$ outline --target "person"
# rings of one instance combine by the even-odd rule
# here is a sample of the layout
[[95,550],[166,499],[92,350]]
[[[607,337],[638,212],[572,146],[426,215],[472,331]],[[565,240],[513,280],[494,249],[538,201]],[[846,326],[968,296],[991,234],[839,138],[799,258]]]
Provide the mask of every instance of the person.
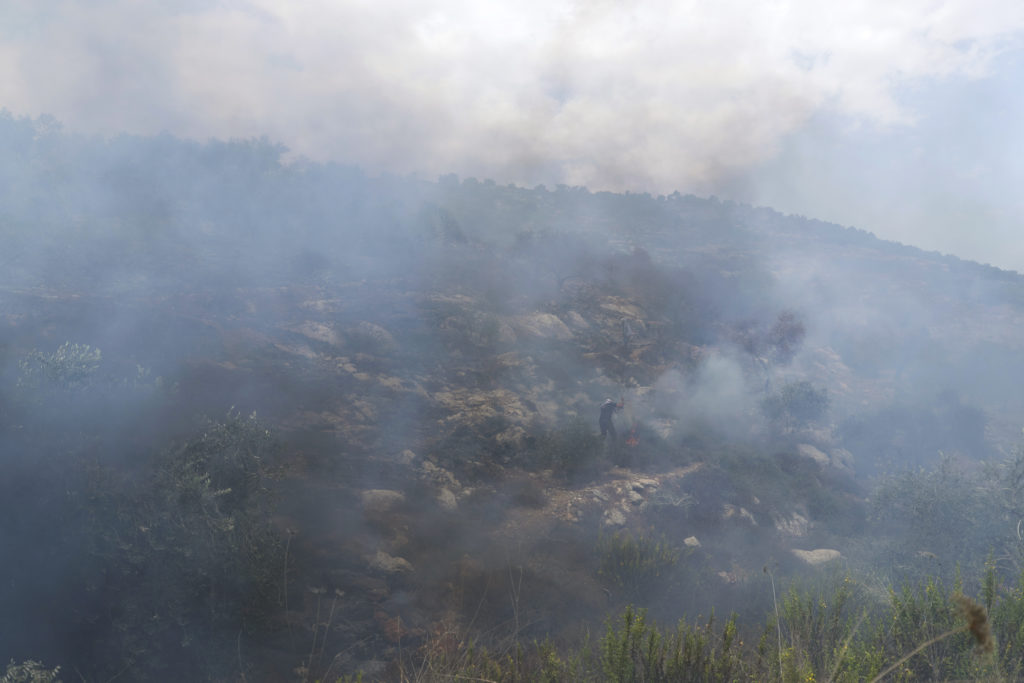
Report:
[[601,406],[600,413],[599,424],[602,438],[606,438],[609,433],[613,442],[616,437],[616,432],[613,421],[613,416],[616,411],[621,410],[624,406],[624,400],[620,397],[619,403],[615,403],[612,398],[607,398]]

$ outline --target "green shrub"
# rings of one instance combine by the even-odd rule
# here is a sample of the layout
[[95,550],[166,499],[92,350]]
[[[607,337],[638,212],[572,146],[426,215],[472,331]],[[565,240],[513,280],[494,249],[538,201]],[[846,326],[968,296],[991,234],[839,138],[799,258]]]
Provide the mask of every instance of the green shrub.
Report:
[[[867,610],[863,600],[854,601],[854,582],[848,577],[816,589],[790,587],[778,607],[778,613],[769,616],[758,648],[759,668],[762,677],[787,681],[828,680],[868,680],[879,672],[882,663],[880,650],[871,646],[871,623],[867,621]],[[856,614],[853,609],[857,602],[860,606]]]
[[281,581],[285,573],[282,543],[270,524],[270,493],[262,484],[275,444],[268,431],[253,417],[245,418],[231,412],[224,420],[208,423],[200,435],[160,454],[156,472],[147,479],[128,482],[107,468],[94,467],[84,503],[86,547],[84,586],[93,603],[103,608],[85,616],[96,639],[97,668],[105,677],[123,669],[135,679],[178,677],[186,678],[200,671],[207,675],[233,660],[222,655],[235,647],[235,637],[264,628],[280,606]]
[[643,600],[659,587],[677,565],[681,555],[680,550],[663,539],[658,541],[643,536],[635,537],[629,533],[621,532],[608,537],[600,538],[597,546],[598,560],[598,575],[623,592],[627,600]]
[[102,355],[100,350],[83,344],[65,342],[52,353],[48,354],[37,350],[33,351],[19,363],[20,375],[17,383],[20,388],[32,390],[47,389],[56,389],[75,390],[87,388],[93,380],[101,363]]
[[899,661],[914,652],[897,667],[899,677],[916,680],[983,680],[992,678],[996,663],[990,658],[974,657],[976,643],[987,647],[987,642],[979,642],[977,633],[970,632],[964,622],[965,605],[974,604],[962,597],[959,581],[950,592],[945,589],[940,581],[930,579],[915,587],[904,586],[898,591],[892,590],[890,596],[890,613],[885,646],[890,661]]
[[985,598],[987,603],[989,594],[993,596],[993,603],[989,609],[991,617],[992,627],[996,635],[996,652],[999,659],[1001,671],[1009,680],[1024,680],[1024,662],[1021,658],[1021,652],[1024,652],[1024,572],[1019,575],[1014,586],[1009,586],[1002,590],[995,571],[988,571],[984,585],[988,587]]
[[712,616],[704,627],[691,626],[681,620],[674,631],[664,631],[648,623],[645,610],[637,611],[629,606],[618,620],[619,628],[612,621],[608,621],[606,633],[600,643],[601,665],[604,680],[625,683],[646,682],[726,681],[742,675],[742,654],[739,647],[735,617],[731,617],[726,623],[719,637],[714,633]]
[[1009,538],[1009,531],[998,508],[998,486],[993,482],[989,485],[976,474],[959,467],[953,458],[943,457],[938,467],[930,470],[920,469],[886,476],[871,495],[870,521],[886,530],[886,535],[898,540],[891,558],[880,558],[883,562],[901,567],[903,574],[895,579],[917,581],[923,578],[924,572],[914,573],[915,567],[919,567],[921,557],[938,558],[948,568],[963,566],[968,572],[982,571],[984,559],[993,548],[1001,548]]

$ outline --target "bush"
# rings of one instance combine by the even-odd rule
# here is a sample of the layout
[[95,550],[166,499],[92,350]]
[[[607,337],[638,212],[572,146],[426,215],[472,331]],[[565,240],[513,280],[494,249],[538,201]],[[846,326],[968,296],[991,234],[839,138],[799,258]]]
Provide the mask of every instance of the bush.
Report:
[[786,310],[779,313],[775,323],[769,331],[766,340],[772,356],[775,361],[784,365],[790,363],[802,344],[806,333],[805,327],[801,319],[795,312]]
[[853,639],[859,631],[862,637],[870,634],[870,629],[864,628],[865,610],[857,616],[851,612],[854,602],[854,584],[848,576],[840,581],[816,590],[791,588],[783,598],[777,614],[769,617],[758,648],[763,677],[785,680],[869,680],[880,671],[881,661],[879,653],[858,646],[860,642]]
[[961,594],[961,588],[957,583],[951,592],[943,588],[941,582],[930,579],[915,588],[905,586],[899,591],[891,591],[889,636],[885,644],[891,660],[907,659],[898,667],[901,677],[916,680],[992,680],[995,673],[992,669],[997,663],[991,658],[980,658],[973,656],[976,652],[989,652],[991,640],[983,608],[977,606],[981,624],[973,623],[971,613],[974,603]]
[[[1024,651],[1024,573],[1018,575],[1015,586],[1008,586],[1002,590],[994,569],[990,568],[986,575],[985,588],[985,601],[990,611],[992,627],[997,636],[996,652],[1000,663],[1002,673],[1010,680],[1024,680],[1024,663],[1019,654]],[[995,595],[1001,593],[996,600]]]
[[21,388],[30,390],[51,389],[76,390],[87,388],[93,380],[100,365],[102,357],[100,350],[83,344],[65,342],[52,353],[48,354],[35,350],[19,363],[20,374],[17,385]]
[[713,629],[713,617],[702,627],[689,625],[681,620],[674,631],[664,631],[647,623],[645,610],[635,611],[631,606],[621,616],[619,629],[609,620],[606,633],[600,644],[602,670],[606,680],[624,683],[642,682],[724,681],[740,675],[742,668],[742,653],[738,647],[737,630],[734,616],[727,621],[720,637],[715,635]]
[[222,421],[208,423],[202,434],[159,455],[157,471],[147,480],[131,482],[118,479],[110,470],[94,468],[84,507],[88,560],[84,575],[86,590],[96,609],[84,616],[96,638],[97,670],[105,677],[125,669],[133,679],[207,676],[233,660],[222,653],[233,651],[240,633],[251,633],[267,625],[270,616],[280,608],[281,577],[285,575],[282,543],[270,524],[270,497],[262,482],[274,443],[268,431],[254,419],[231,413]]
[[680,550],[664,540],[656,541],[644,536],[635,537],[627,533],[617,533],[609,537],[602,537],[598,543],[598,575],[623,592],[627,599],[633,601],[644,599],[659,588],[661,583],[676,566],[680,558]]
[[768,420],[786,429],[802,428],[823,418],[828,412],[830,400],[826,389],[816,389],[809,381],[800,381],[786,384],[779,392],[768,397],[761,404],[762,411]]
[[529,456],[539,468],[549,468],[562,475],[577,475],[590,473],[597,469],[601,446],[601,437],[588,422],[577,416],[570,419],[560,427],[548,431],[536,439]]
[[[887,564],[908,568],[919,565],[922,557],[939,559],[950,570],[956,565],[972,571],[980,570],[987,555],[992,549],[1001,550],[1011,540],[1012,526],[1006,522],[998,506],[1000,495],[998,485],[958,466],[954,458],[944,457],[938,467],[930,470],[920,469],[886,476],[871,495],[871,521],[895,541],[894,556],[881,559]],[[910,575],[898,578],[918,580],[921,576]]]

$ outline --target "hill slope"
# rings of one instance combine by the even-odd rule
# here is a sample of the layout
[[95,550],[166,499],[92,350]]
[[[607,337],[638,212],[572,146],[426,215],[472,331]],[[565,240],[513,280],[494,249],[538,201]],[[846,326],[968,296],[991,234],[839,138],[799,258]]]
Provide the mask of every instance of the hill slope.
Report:
[[[26,560],[6,589],[18,615],[45,613],[55,626],[23,631],[13,619],[2,626],[9,659],[39,658],[99,678],[129,669],[135,678],[174,675],[276,680],[302,664],[307,675],[358,671],[393,678],[395,662],[454,633],[494,643],[552,637],[566,643],[626,604],[646,605],[661,620],[737,609],[753,634],[772,605],[764,573],[786,579],[851,572],[877,595],[886,582],[979,571],[994,551],[1010,576],[1019,562],[1016,447],[1023,281],[1018,275],[877,240],[866,233],[712,199],[591,193],[582,188],[526,189],[450,177],[434,182],[364,176],[353,169],[281,161],[282,150],[263,140],[196,145],[171,139],[82,140],[9,117],[3,120],[8,188],[0,197],[4,249],[0,298],[6,539]],[[607,396],[622,402],[616,439],[598,435],[598,408]]]

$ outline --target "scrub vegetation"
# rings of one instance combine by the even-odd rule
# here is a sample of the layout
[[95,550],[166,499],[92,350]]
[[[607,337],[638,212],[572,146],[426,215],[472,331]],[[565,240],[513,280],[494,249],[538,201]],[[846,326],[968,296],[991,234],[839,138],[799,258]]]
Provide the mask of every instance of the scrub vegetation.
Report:
[[[1022,276],[876,239],[869,233],[710,198],[594,193],[580,187],[522,188],[473,179],[369,177],[355,168],[293,160],[269,140],[190,142],[169,137],[97,139],[65,134],[53,120],[21,119],[5,112],[0,117],[0,318],[0,537],[5,549],[0,640],[3,681],[686,681],[1016,680],[1024,676],[1024,457],[1020,432],[1024,283]],[[600,436],[598,408],[608,397],[620,402],[613,436]]]

